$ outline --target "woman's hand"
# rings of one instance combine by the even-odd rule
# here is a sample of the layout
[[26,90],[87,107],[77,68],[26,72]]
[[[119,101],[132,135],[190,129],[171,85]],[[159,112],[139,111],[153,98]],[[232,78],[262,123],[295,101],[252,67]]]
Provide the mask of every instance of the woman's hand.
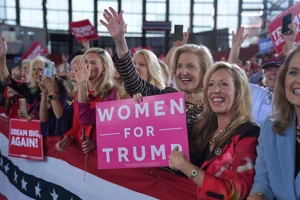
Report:
[[232,45],[233,49],[235,47],[240,47],[248,36],[248,34],[244,35],[244,27],[240,27],[235,35],[234,31],[232,31]]
[[13,79],[19,80],[21,76],[21,68],[20,67],[16,67],[11,70],[11,74]]
[[84,39],[81,41],[82,47],[83,45],[83,50],[84,52],[88,50],[90,47],[90,41],[88,39]]
[[284,39],[286,43],[294,43],[298,33],[298,25],[294,22],[292,22],[292,23],[288,25],[288,28],[291,30],[289,31],[285,34],[283,34]]
[[265,196],[264,195],[260,195],[256,193],[254,193],[250,195],[247,199],[248,200],[267,200]]
[[115,41],[121,39],[125,37],[126,27],[125,20],[124,22],[123,15],[123,11],[121,11],[118,15],[117,12],[111,7],[109,7],[109,12],[106,8],[104,11],[103,16],[105,18],[106,22],[102,20],[100,20],[100,23],[107,28],[108,31]]
[[67,146],[71,145],[73,140],[72,137],[67,135],[68,136],[63,136],[65,137],[61,140],[57,142],[55,146],[56,150],[61,152],[66,150]]
[[[87,137],[85,137],[85,139],[82,143],[82,148],[84,153],[87,153],[93,150],[93,148],[94,150],[96,146],[94,141],[91,139]],[[83,137],[80,139],[83,140]]]
[[21,109],[18,109],[18,117],[21,118],[26,118],[24,113],[23,113]]
[[139,93],[136,94],[135,95],[134,93],[133,98],[136,104],[140,104],[143,100],[143,96]]
[[7,53],[7,45],[6,41],[4,37],[0,36],[0,58],[3,57],[5,57]]
[[55,74],[52,78],[46,77],[45,76],[41,74],[42,80],[42,85],[47,89],[48,93],[54,95],[52,94],[56,94],[56,90],[57,90],[55,82]]
[[177,148],[176,146],[169,157],[169,167],[174,170],[178,170],[182,171],[185,164],[188,162],[185,155],[183,155],[185,154],[179,151],[179,147],[177,145]]
[[86,84],[88,82],[91,72],[91,67],[86,65],[86,64],[83,59],[79,58],[76,62],[77,62],[77,68],[75,69],[75,73],[76,83],[79,84],[83,84],[81,83]]
[[187,44],[188,39],[189,37],[190,31],[189,27],[187,31],[188,32],[183,32],[183,37],[182,41],[175,41],[173,42],[173,46],[178,47],[182,46],[186,44]]

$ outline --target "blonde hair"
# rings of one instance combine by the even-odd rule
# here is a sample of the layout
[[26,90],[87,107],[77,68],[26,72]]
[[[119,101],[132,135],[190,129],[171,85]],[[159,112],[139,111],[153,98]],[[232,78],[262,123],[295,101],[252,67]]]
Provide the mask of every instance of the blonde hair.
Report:
[[31,60],[29,59],[25,59],[23,60],[22,61],[21,66],[23,67],[24,64],[29,64],[30,65]]
[[164,80],[162,74],[161,68],[157,58],[155,54],[149,50],[143,49],[139,51],[134,55],[134,59],[137,55],[143,55],[146,61],[147,67],[148,65],[147,70],[149,74],[149,79],[148,81],[154,85],[162,89],[166,88],[165,87]]
[[[208,70],[213,64],[213,58],[210,51],[206,46],[202,45],[188,44],[186,44],[176,49],[171,59],[171,69],[173,74],[176,74],[177,66],[180,55],[184,53],[188,53],[196,55],[198,58],[201,69],[200,71],[203,76],[205,75]],[[203,84],[203,79],[202,81],[202,83],[201,88]]]
[[162,61],[160,60],[157,61],[159,62],[161,69],[163,78],[166,86],[170,86],[172,77],[171,74],[169,67]]
[[41,56],[38,56],[36,57],[30,61],[30,66],[28,76],[29,85],[28,86],[30,89],[31,93],[35,93],[38,89],[39,88],[37,82],[38,81],[33,81],[32,77],[33,75],[33,67],[35,64],[40,62],[43,63],[43,67],[44,67],[44,63],[48,61],[47,59]]
[[275,86],[274,93],[273,110],[273,114],[272,118],[275,120],[273,124],[273,130],[280,135],[284,135],[284,132],[287,127],[292,123],[293,117],[295,111],[295,107],[289,101],[286,96],[285,89],[285,84],[286,76],[290,63],[292,59],[296,54],[300,52],[300,47],[298,44],[288,55],[286,58],[284,63],[280,70],[279,74],[278,74]]
[[90,48],[84,53],[83,57],[90,53],[94,53],[98,55],[101,60],[102,64],[104,68],[103,74],[98,77],[96,81],[96,83],[97,87],[95,92],[100,94],[101,99],[105,99],[111,92],[112,89],[114,85],[114,64],[108,52],[105,50],[101,48]]
[[85,57],[82,55],[78,55],[74,57],[71,61],[71,68],[73,64],[79,59]]
[[204,86],[203,90],[204,94],[204,109],[198,121],[194,125],[192,136],[193,138],[191,146],[192,151],[196,152],[205,148],[209,142],[212,136],[212,134],[218,127],[217,115],[213,111],[210,106],[208,102],[208,98],[207,94],[209,85],[210,78],[216,71],[221,69],[225,69],[231,74],[234,81],[235,91],[235,101],[233,105],[234,114],[232,121],[225,130],[221,137],[215,139],[215,147],[219,147],[223,145],[227,139],[231,137],[236,134],[236,130],[240,125],[244,123],[252,120],[251,97],[251,93],[247,77],[245,73],[241,68],[236,65],[223,62],[218,62],[213,65],[211,69],[209,69],[204,78]]

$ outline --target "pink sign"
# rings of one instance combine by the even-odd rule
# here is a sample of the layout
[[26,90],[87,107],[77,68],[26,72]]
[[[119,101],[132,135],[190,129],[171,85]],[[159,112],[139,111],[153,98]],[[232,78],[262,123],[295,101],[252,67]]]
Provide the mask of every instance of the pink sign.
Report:
[[[298,25],[298,31],[300,31],[299,27],[300,21],[300,2],[298,2],[298,3],[289,8],[277,16],[268,26],[268,28],[269,34],[271,38],[276,51],[279,55],[283,53],[283,49],[284,43],[285,45],[284,39],[281,33],[282,19],[284,16],[290,13],[292,13],[293,17],[293,21]],[[300,41],[300,34],[298,34],[296,38],[295,42],[297,45]]]
[[168,158],[171,152],[176,146],[187,155],[189,160],[189,150],[186,123],[186,119],[184,95],[182,92],[175,93],[146,97],[144,96],[142,104],[136,104],[133,99],[96,103],[96,110],[97,143],[98,159],[98,169],[125,168],[154,167],[164,166],[168,166]]

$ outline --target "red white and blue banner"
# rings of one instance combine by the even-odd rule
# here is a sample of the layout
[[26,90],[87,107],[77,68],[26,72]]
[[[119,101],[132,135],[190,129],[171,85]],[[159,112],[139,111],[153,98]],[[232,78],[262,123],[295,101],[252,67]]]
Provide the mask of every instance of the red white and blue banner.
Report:
[[58,200],[75,200],[79,199],[96,200],[126,200],[139,199],[148,200],[157,199],[171,200],[182,199],[196,199],[196,185],[186,177],[176,175],[160,169],[156,167],[150,168],[140,168],[116,169],[98,170],[97,156],[96,151],[90,152],[88,156],[85,175],[85,162],[86,156],[82,151],[81,146],[71,146],[64,152],[59,152],[55,150],[55,145],[60,138],[56,136],[44,138],[44,145],[45,161],[27,160],[8,156],[9,142],[9,119],[0,115],[0,200],[25,200],[29,199]]

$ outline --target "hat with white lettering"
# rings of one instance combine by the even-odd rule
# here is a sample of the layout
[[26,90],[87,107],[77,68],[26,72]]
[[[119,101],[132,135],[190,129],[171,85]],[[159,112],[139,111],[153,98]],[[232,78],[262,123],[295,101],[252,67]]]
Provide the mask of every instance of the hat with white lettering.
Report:
[[264,63],[262,67],[262,69],[266,69],[270,67],[281,67],[283,65],[284,61],[284,59],[280,57],[276,57],[272,58]]

